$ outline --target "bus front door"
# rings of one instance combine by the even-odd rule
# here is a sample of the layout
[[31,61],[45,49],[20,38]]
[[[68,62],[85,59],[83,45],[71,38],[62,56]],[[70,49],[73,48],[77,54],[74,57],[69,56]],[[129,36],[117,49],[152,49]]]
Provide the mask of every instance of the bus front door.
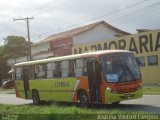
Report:
[[29,72],[30,72],[28,68],[24,68],[23,71],[23,77],[24,91],[26,99],[28,99],[29,95],[28,96],[29,92]]
[[90,100],[92,101],[90,102],[97,103],[101,102],[100,86],[101,80],[100,74],[100,70],[98,66],[98,61],[88,61],[87,64],[87,70],[89,82]]

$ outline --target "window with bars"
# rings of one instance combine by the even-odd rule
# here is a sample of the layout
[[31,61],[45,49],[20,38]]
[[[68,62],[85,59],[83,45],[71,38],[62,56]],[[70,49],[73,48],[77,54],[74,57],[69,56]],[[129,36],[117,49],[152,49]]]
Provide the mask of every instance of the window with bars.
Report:
[[157,65],[158,63],[158,56],[156,55],[150,55],[152,56],[148,56],[148,65]]

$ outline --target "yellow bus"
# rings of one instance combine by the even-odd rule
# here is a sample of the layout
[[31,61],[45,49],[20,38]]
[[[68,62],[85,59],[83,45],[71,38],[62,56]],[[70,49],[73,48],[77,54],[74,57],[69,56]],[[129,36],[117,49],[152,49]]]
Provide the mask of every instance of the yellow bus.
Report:
[[82,106],[87,106],[91,103],[108,104],[119,104],[120,101],[131,99],[134,99],[142,97],[142,83],[141,76],[137,62],[134,56],[131,52],[123,50],[104,50],[102,51],[90,52],[86,53],[59,57],[45,59],[18,63],[14,65],[15,88],[17,97],[27,99],[32,99],[34,104],[38,105],[43,101],[58,101],[78,103]]

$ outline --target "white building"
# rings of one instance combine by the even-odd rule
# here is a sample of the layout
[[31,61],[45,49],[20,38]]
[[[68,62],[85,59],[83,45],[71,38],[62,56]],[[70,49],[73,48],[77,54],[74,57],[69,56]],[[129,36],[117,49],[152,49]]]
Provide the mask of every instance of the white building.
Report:
[[31,46],[31,50],[32,60],[42,59],[47,58],[53,56],[53,53],[50,48],[50,44],[47,40],[47,42],[41,42],[34,44]]
[[130,34],[128,33],[123,31],[117,28],[116,28],[109,24],[104,21],[100,21],[102,22],[99,22],[92,24],[82,27],[85,30],[80,33],[74,36],[73,37],[73,46],[82,45],[88,44],[92,42],[93,44],[93,42],[97,42],[108,39],[112,39],[114,37],[120,37],[125,36]]

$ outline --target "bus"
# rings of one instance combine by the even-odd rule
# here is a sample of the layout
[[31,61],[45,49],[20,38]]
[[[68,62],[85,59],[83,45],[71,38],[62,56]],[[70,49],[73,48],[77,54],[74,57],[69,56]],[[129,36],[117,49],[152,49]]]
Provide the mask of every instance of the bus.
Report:
[[86,107],[90,104],[98,103],[99,104],[112,104],[116,105],[120,103],[120,101],[132,99],[141,98],[142,96],[142,83],[141,76],[138,64],[134,56],[131,52],[124,50],[105,50],[101,51],[98,51],[79,54],[57,57],[50,58],[38,60],[19,63],[14,65],[14,71],[15,85],[16,97],[27,99],[32,99],[34,104],[38,105],[45,101],[56,101],[77,103],[82,106]]

